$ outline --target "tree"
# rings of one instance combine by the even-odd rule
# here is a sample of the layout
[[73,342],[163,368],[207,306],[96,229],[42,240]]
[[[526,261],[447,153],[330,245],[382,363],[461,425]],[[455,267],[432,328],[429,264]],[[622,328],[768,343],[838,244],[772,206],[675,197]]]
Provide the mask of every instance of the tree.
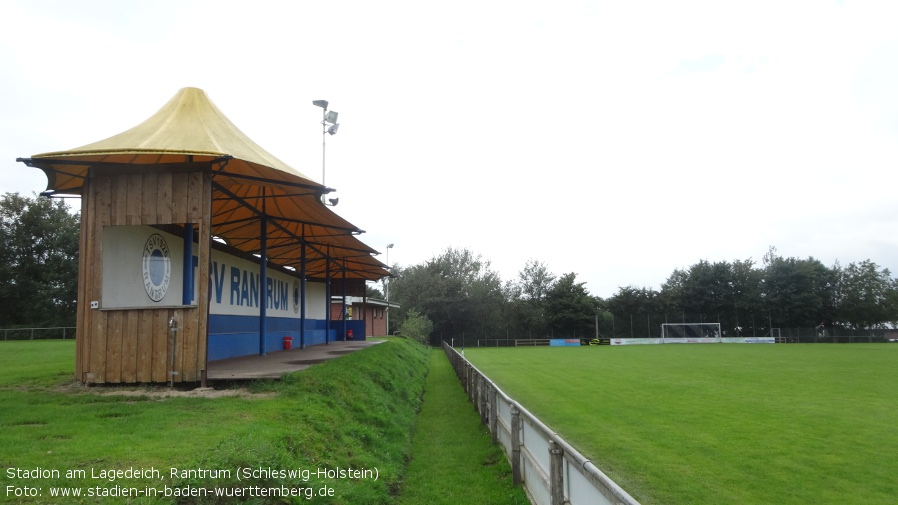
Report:
[[701,260],[690,268],[682,289],[683,310],[693,322],[719,321],[721,314],[727,313],[732,306],[732,272],[731,265],[726,262],[711,263],[705,260]]
[[385,299],[384,293],[379,290],[376,286],[366,282],[365,288],[366,287],[366,298],[372,298],[381,300]]
[[434,324],[435,338],[485,337],[499,332],[505,298],[500,277],[490,269],[490,263],[466,249],[449,248],[440,255],[422,264],[395,270],[390,293],[402,306],[401,315],[413,310],[428,317]]
[[898,281],[892,278],[888,269],[882,269],[875,263],[868,259],[859,263],[851,263],[838,272],[837,306],[837,319],[854,329],[862,329],[873,328],[898,319]]
[[743,261],[734,261],[731,268],[732,290],[732,298],[734,318],[730,326],[736,331],[737,336],[741,336],[745,328],[751,328],[749,335],[754,334],[755,326],[755,316],[761,313],[760,296],[761,272],[754,268],[754,260],[748,259]]
[[711,262],[702,260],[688,268],[675,270],[658,291],[630,286],[620,288],[618,293],[606,300],[591,296],[572,272],[556,278],[542,261],[529,260],[513,281],[503,282],[486,261],[467,250],[449,249],[425,263],[402,269],[395,265],[391,297],[402,304],[401,311],[391,321],[401,322],[403,314],[413,309],[433,321],[436,338],[538,338],[553,335],[560,337],[592,335],[598,318],[598,330],[612,336],[653,336],[665,322],[719,322],[725,336],[763,336],[772,327],[815,327],[821,322],[867,328],[898,322],[898,280],[869,260],[843,268],[836,265],[830,269],[812,257],[806,259],[782,258],[772,246],[758,268],[753,260]]
[[80,215],[71,213],[63,201],[36,197],[31,198],[8,192],[0,200],[0,325],[39,326],[74,326],[76,314]]
[[[684,309],[685,287],[689,280],[689,273],[685,270],[679,269],[675,269],[665,282],[661,286],[661,294],[662,302],[661,306],[666,316],[674,317],[683,313]],[[674,319],[679,319],[679,317],[675,317]],[[682,317],[685,318],[685,313]]]
[[761,294],[765,304],[769,319],[774,327],[814,327],[823,321],[832,321],[835,314],[835,292],[837,281],[835,272],[825,266],[819,261],[811,257],[804,260],[793,258],[783,258],[775,254],[776,249],[772,248],[764,258],[765,268],[763,272]]
[[[643,335],[649,338],[652,329],[651,316],[655,314],[659,316],[665,312],[661,302],[662,298],[659,292],[644,287],[640,288],[632,286],[620,287],[618,293],[609,299],[607,303],[610,311],[615,317],[618,322],[615,334],[633,337],[637,335],[643,336],[642,329],[647,332]],[[663,320],[655,320],[660,324]]]
[[598,301],[590,295],[584,287],[584,283],[576,283],[576,273],[569,273],[563,275],[554,283],[546,294],[546,308],[550,327],[557,337],[579,337],[591,334],[594,327],[594,319],[598,311]]
[[516,320],[529,338],[533,336],[543,336],[547,334],[549,325],[546,298],[552,287],[556,277],[551,274],[544,263],[534,260],[529,260],[522,271],[518,275],[517,283],[512,284],[511,289],[512,297],[510,298],[516,307],[515,312]]
[[522,298],[530,300],[541,301],[545,299],[556,277],[550,273],[546,264],[535,260],[529,260],[522,271],[518,275]]
[[426,344],[433,330],[433,323],[425,316],[420,314],[414,310],[410,310],[401,325],[399,331],[400,335],[417,341]]

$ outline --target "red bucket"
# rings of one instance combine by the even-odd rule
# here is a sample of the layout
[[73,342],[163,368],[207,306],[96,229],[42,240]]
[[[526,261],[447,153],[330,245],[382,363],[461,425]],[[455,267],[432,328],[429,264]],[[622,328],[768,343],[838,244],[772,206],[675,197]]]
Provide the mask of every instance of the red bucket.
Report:
[[283,348],[284,350],[288,350],[292,349],[292,337],[288,336],[284,336],[286,337],[283,337]]

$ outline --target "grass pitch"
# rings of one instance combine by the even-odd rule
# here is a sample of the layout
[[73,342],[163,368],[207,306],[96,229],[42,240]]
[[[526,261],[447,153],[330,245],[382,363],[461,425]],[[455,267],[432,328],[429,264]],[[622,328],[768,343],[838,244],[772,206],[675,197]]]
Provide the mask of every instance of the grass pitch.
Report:
[[898,344],[770,345],[706,344],[702,345],[651,345],[624,347],[466,349],[466,357],[510,395],[557,432],[644,505],[655,504],[892,504],[898,495]]

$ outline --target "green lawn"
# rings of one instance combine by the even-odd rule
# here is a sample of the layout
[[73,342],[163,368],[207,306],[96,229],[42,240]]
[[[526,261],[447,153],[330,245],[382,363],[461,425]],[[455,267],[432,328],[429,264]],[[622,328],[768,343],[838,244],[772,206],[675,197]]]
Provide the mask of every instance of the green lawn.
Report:
[[[74,346],[69,341],[0,342],[0,502],[19,503],[268,503],[385,504],[394,502],[410,455],[411,435],[422,397],[429,350],[416,344],[396,339],[287,376],[279,381],[254,381],[248,394],[228,397],[164,396],[165,387],[124,388],[75,386],[71,378]],[[119,486],[156,489],[173,488],[248,489],[252,487],[333,489],[333,495],[310,500],[250,497],[221,500],[209,497],[137,499],[89,498],[63,500],[49,496],[51,486],[72,486],[84,493],[98,486],[101,493]],[[374,479],[365,474],[358,478],[314,474],[308,478],[276,474],[266,471],[357,469],[378,471]],[[127,478],[93,478],[130,468],[159,470],[161,477]],[[186,470],[228,470],[231,476],[215,479],[196,473],[171,476],[170,468]],[[39,488],[40,496],[27,498],[11,494],[6,486]],[[20,478],[18,470],[59,472],[36,479]],[[238,479],[241,467],[250,469],[250,475]],[[83,470],[87,475],[65,475],[70,470]]]
[[[389,339],[384,343],[286,376],[278,381],[257,381],[213,392],[169,394],[165,386],[83,386],[73,381],[74,341],[0,341],[0,503],[247,503],[392,504],[400,500],[404,505],[443,503],[514,505],[527,503],[522,488],[512,486],[507,462],[484,429],[443,354],[403,339]],[[85,497],[86,492],[109,493],[118,487],[163,490],[165,485],[172,489],[218,488],[246,491],[254,487],[302,489],[302,496],[291,498],[248,496],[240,498],[190,497]],[[364,474],[355,477],[274,475],[282,471],[316,472],[320,470],[376,470],[376,479]],[[189,471],[229,470],[231,476],[170,475],[171,467]],[[161,477],[115,477],[114,471],[157,469]],[[50,487],[80,489],[81,499],[52,497]],[[39,497],[17,496],[6,487],[38,489]],[[59,476],[24,478],[17,471],[59,472]],[[329,490],[334,494],[306,499],[306,493]],[[236,478],[240,468],[251,469],[248,477]],[[65,475],[69,471],[84,471],[86,475]],[[234,396],[213,396],[222,393],[240,393]]]
[[423,406],[418,418],[412,449],[412,458],[398,505],[453,505],[457,504],[482,505],[523,505],[530,504],[522,487],[513,485],[510,466],[500,446],[491,444],[491,436],[470,402],[444,353],[438,348],[432,352]]
[[643,504],[894,504],[898,495],[898,344],[790,345],[707,344],[617,347],[466,349],[466,357],[510,395],[559,433]]

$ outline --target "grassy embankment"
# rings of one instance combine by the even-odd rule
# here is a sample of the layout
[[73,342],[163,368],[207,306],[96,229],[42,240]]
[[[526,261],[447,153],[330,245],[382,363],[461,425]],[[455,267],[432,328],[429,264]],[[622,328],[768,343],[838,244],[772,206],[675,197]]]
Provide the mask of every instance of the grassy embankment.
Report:
[[[120,492],[116,487],[158,490],[160,497],[131,499],[132,503],[233,503],[241,500],[208,496],[177,500],[161,497],[167,485],[173,494],[188,489],[237,489],[248,495],[252,488],[302,489],[296,503],[391,503],[400,486],[409,454],[411,435],[420,404],[427,367],[428,350],[406,341],[387,342],[273,381],[252,382],[250,394],[226,397],[164,396],[166,388],[143,388],[87,387],[71,385],[73,343],[56,341],[0,342],[0,466],[1,500],[13,502],[58,503],[68,501],[50,496],[51,487],[72,487],[84,494]],[[376,480],[367,474],[353,480],[316,474],[318,470],[349,469],[376,470]],[[140,478],[108,477],[109,471],[133,469],[158,469],[159,473]],[[38,468],[51,473],[36,479],[9,478],[9,468],[30,471]],[[28,499],[7,494],[6,485],[39,489],[41,496]],[[288,499],[243,496],[245,501],[257,503],[287,503]],[[304,500],[307,488],[334,496]],[[308,478],[278,474],[296,469],[312,471]],[[113,503],[127,500],[89,497],[84,503]],[[171,468],[190,471],[171,476]],[[248,479],[239,469],[250,469]],[[69,471],[85,472],[67,477]],[[222,469],[216,478],[210,473]]]
[[707,344],[616,347],[488,349],[467,349],[466,357],[510,395],[569,441],[643,504],[786,504],[831,503],[865,505],[894,503],[898,492],[898,428],[898,344],[763,345]]
[[[1,503],[290,503],[364,504],[393,503],[406,489],[411,495],[405,503],[435,503],[432,497],[467,489],[467,498],[488,497],[483,503],[520,503],[515,501],[495,501],[479,483],[494,487],[502,465],[483,466],[495,451],[477,430],[476,415],[460,391],[446,407],[454,414],[435,423],[418,419],[429,359],[438,365],[445,358],[409,341],[393,340],[273,381],[257,381],[248,385],[249,390],[233,388],[234,396],[173,394],[163,387],[85,387],[72,383],[74,342],[68,341],[0,342],[0,498]],[[430,431],[455,433],[454,449],[470,460],[432,457],[427,441]],[[166,487],[173,493],[204,489],[244,492],[244,497],[163,497]],[[376,471],[376,479],[366,472],[352,479],[316,474],[319,469]],[[301,495],[292,499],[257,495],[265,489],[294,490]],[[51,497],[51,487],[78,489],[82,498]],[[26,479],[10,477],[9,469],[59,474]],[[134,478],[113,471],[152,468],[160,474]],[[428,398],[447,385],[436,374],[428,379]],[[7,486],[37,490],[40,496],[26,497],[8,493]],[[139,491],[137,498],[86,496],[128,492],[131,488]],[[307,476],[279,475],[295,470],[312,472]],[[416,462],[406,478],[406,465],[414,453]],[[306,500],[307,492],[334,494]],[[172,467],[190,473],[171,476]],[[147,489],[154,489],[160,496],[147,498]],[[454,377],[448,377],[450,385],[460,388]],[[412,446],[412,434],[417,432],[416,445]],[[250,469],[248,477],[240,469]]]

